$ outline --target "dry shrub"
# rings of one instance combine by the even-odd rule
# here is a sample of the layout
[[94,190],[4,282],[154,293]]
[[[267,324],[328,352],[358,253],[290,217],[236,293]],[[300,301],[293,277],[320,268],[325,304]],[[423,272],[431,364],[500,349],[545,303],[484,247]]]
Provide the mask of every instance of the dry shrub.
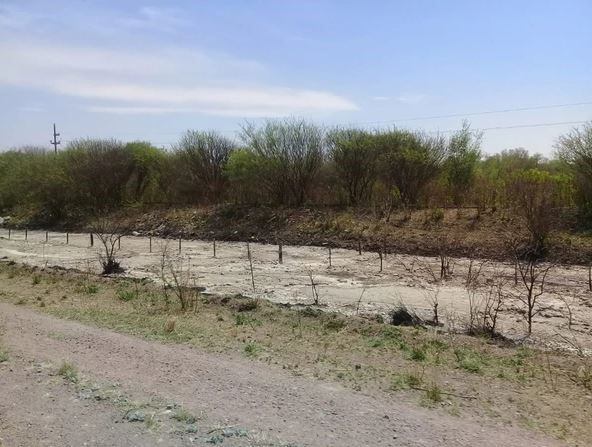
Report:
[[169,334],[174,332],[175,331],[176,323],[176,319],[174,318],[168,318],[164,326],[164,331]]

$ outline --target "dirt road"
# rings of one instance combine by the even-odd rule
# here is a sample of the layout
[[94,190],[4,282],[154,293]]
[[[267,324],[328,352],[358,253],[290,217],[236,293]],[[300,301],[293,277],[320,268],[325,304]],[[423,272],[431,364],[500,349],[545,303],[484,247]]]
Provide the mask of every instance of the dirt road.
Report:
[[[360,255],[354,250],[335,249],[331,251],[331,266],[327,247],[283,246],[283,264],[278,263],[278,246],[250,243],[255,290],[253,289],[245,243],[217,243],[215,258],[212,241],[182,241],[180,254],[178,241],[127,235],[122,241],[118,256],[128,275],[160,280],[162,252],[165,247],[178,267],[192,277],[191,284],[197,284],[214,293],[240,293],[277,302],[308,303],[312,301],[311,274],[320,300],[328,309],[348,313],[354,312],[362,295],[360,309],[364,312],[386,315],[398,302],[404,302],[426,318],[432,318],[432,300],[437,297],[441,322],[460,324],[469,317],[469,300],[465,284],[471,263],[466,259],[452,259],[453,274],[444,281],[439,281],[439,260],[435,258],[400,255],[388,255],[381,264],[377,253],[366,252]],[[558,333],[570,339],[575,336],[583,347],[592,349],[592,293],[588,291],[588,270],[583,266],[554,266],[548,274],[545,293],[540,300],[543,310],[534,319],[533,339],[544,345],[557,345]],[[100,244],[97,240],[91,248],[88,234],[70,234],[66,245],[66,235],[62,233],[47,233],[40,231],[28,231],[26,242],[24,231],[13,231],[8,241],[8,230],[2,229],[0,233],[0,255],[16,261],[38,266],[58,266],[99,273]],[[486,294],[488,281],[502,277],[505,281],[505,294],[518,297],[523,292],[519,283],[515,288],[513,268],[506,265],[475,261],[471,272],[481,268],[479,294]],[[499,329],[508,337],[521,338],[526,335],[525,322],[520,313],[523,306],[519,301],[509,298],[501,315]],[[568,316],[571,311],[572,321],[568,330]]]
[[[500,446],[554,446],[562,444],[518,428],[452,416],[440,410],[433,410],[348,390],[337,384],[298,377],[281,369],[237,357],[206,354],[188,346],[159,344],[39,314],[20,307],[0,302],[0,326],[2,330],[2,344],[10,354],[9,361],[0,364],[0,437],[3,446],[87,446],[208,445],[219,442],[225,445],[316,446]],[[64,359],[79,368],[80,378],[77,384],[68,384],[55,372]],[[144,423],[129,421],[129,406],[143,413]],[[182,405],[183,411],[197,416],[194,424],[188,417],[171,417]]]

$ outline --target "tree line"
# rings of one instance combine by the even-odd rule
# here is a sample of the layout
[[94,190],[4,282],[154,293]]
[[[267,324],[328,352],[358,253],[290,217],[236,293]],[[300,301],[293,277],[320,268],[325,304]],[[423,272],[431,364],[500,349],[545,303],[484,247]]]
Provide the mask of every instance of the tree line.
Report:
[[479,210],[519,207],[534,234],[543,234],[546,209],[577,206],[584,223],[592,213],[592,124],[585,125],[557,138],[555,157],[547,159],[521,148],[505,150],[495,155],[484,155],[481,150],[481,135],[465,123],[461,129],[449,136],[397,129],[371,131],[350,127],[327,128],[304,120],[290,118],[243,126],[238,142],[215,132],[188,130],[171,150],[163,150],[143,141],[123,142],[112,139],[81,139],[73,141],[58,154],[38,148],[25,147],[0,153],[0,209],[4,213],[17,211],[26,212],[39,222],[50,224],[108,212],[131,205],[207,205],[230,203],[295,207],[306,206],[349,206],[373,210],[378,217],[388,220],[393,210],[401,209],[475,206]]

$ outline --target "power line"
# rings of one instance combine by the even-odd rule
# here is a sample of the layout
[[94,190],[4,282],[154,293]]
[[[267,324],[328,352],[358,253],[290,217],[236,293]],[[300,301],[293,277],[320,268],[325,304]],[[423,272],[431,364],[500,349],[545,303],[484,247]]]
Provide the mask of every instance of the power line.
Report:
[[526,107],[510,108],[494,110],[483,111],[464,113],[457,113],[438,115],[434,115],[418,117],[404,118],[393,120],[364,122],[352,123],[355,124],[383,124],[399,122],[403,122],[427,120],[449,118],[456,118],[463,117],[505,113],[527,111],[539,110],[570,107],[592,105],[592,101],[584,101],[586,102],[568,103],[560,104],[542,105]]
[[[498,130],[511,129],[526,128],[549,127],[561,125],[575,125],[587,123],[589,121],[564,121],[562,122],[552,122],[542,123],[524,124],[504,126],[498,126],[482,128],[475,128],[475,130],[484,132],[487,131]],[[428,133],[449,133],[456,132],[460,129],[450,129],[446,130],[431,131]]]

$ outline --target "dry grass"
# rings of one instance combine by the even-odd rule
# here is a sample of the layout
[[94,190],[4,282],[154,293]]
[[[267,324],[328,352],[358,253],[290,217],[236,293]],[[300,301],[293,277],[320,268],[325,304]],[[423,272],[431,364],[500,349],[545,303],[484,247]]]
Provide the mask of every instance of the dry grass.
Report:
[[[185,342],[209,351],[244,356],[289,370],[296,374],[338,381],[349,387],[371,393],[397,393],[397,399],[415,400],[454,414],[467,414],[494,417],[503,422],[534,427],[569,442],[588,444],[592,439],[592,426],[589,422],[591,391],[571,378],[581,370],[582,362],[577,356],[559,353],[545,353],[531,348],[499,345],[482,338],[437,333],[434,329],[396,327],[361,318],[325,313],[304,307],[282,307],[266,301],[256,301],[237,296],[200,296],[197,312],[182,312],[166,303],[159,288],[150,284],[138,284],[134,300],[121,300],[120,291],[126,280],[95,279],[99,286],[96,293],[90,295],[81,290],[82,276],[62,271],[42,271],[0,263],[0,299],[33,307],[40,292],[46,304],[44,308],[34,307],[38,311],[163,342]],[[40,283],[33,285],[31,279],[32,274],[40,275]]]

